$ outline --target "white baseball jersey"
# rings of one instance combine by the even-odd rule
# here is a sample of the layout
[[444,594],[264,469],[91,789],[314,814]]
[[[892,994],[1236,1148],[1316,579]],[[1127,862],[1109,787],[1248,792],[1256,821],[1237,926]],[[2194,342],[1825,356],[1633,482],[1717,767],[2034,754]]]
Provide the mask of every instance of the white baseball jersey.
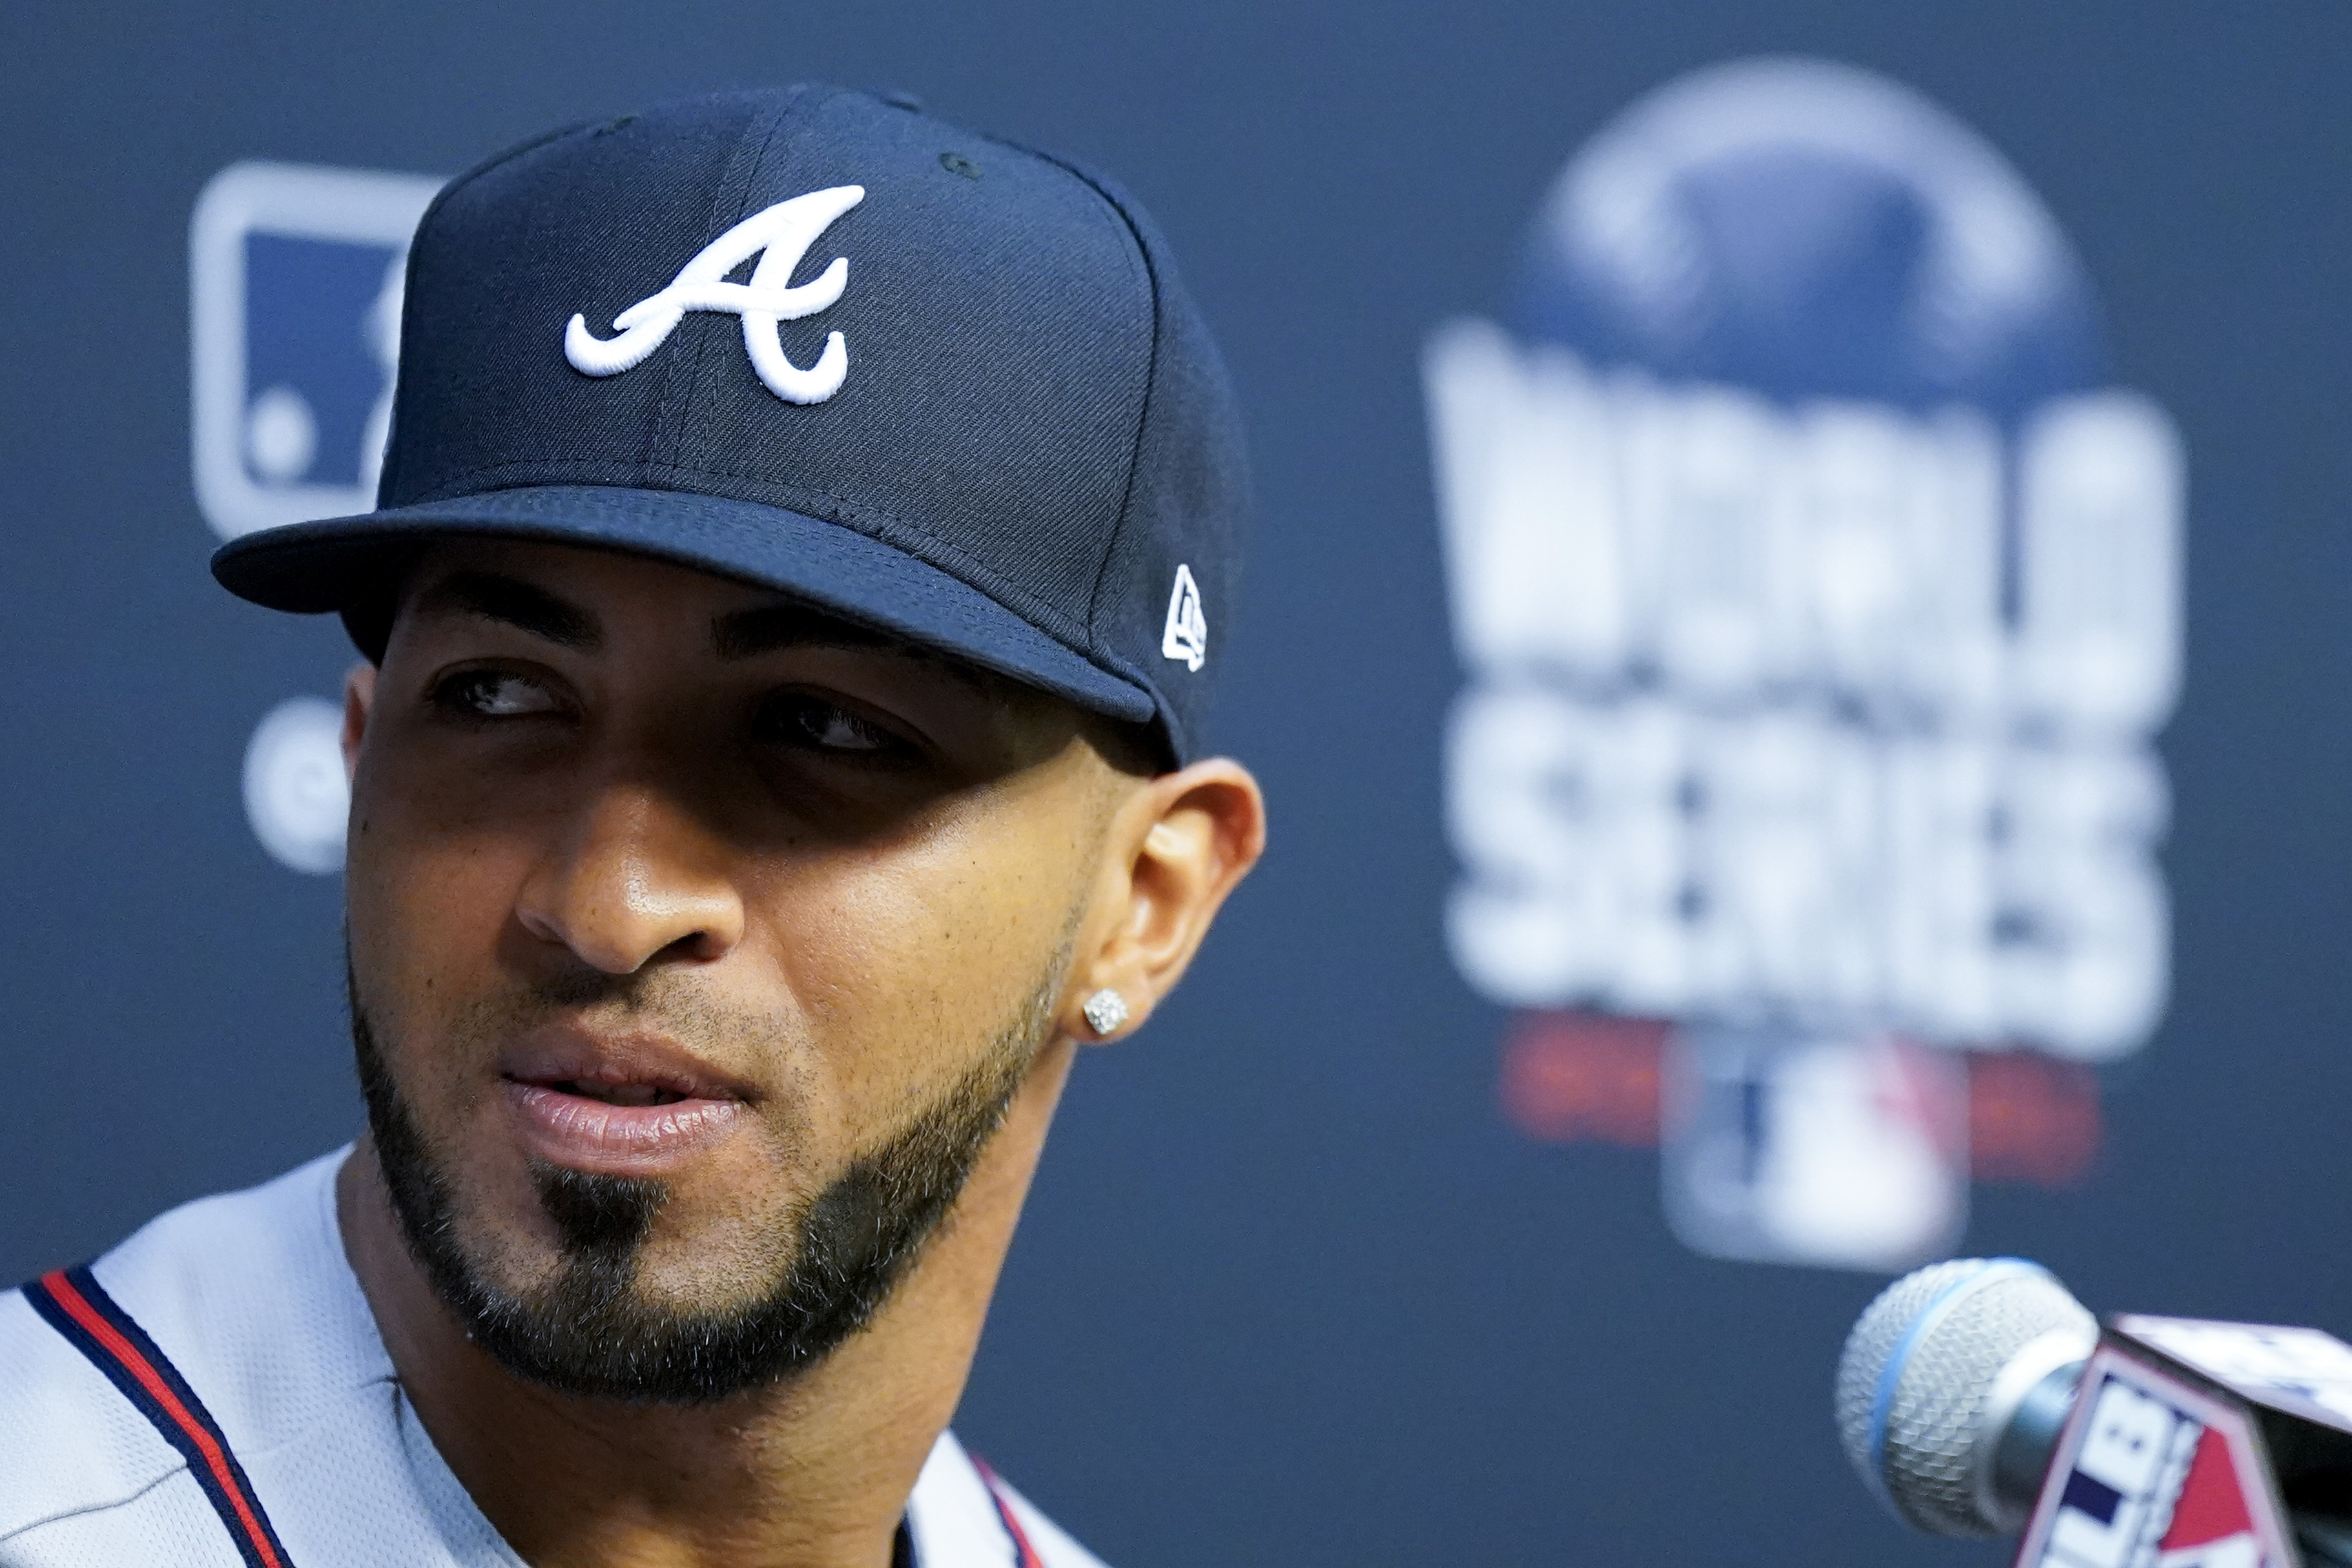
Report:
[[[407,1399],[341,1244],[332,1185],[341,1151],[251,1191],[198,1201],[163,1215],[89,1268],[58,1272],[0,1296],[0,1568],[523,1568],[443,1461]],[[909,1499],[897,1555],[923,1568],[1102,1568],[1101,1564],[942,1433]]]

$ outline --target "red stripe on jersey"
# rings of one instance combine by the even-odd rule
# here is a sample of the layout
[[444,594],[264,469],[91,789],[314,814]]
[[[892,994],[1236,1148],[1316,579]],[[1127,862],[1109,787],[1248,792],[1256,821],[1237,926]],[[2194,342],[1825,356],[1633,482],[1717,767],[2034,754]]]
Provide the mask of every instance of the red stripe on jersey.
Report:
[[225,1451],[203,1422],[191,1413],[147,1358],[89,1304],[61,1269],[42,1277],[40,1287],[149,1394],[200,1453],[214,1480],[229,1498],[250,1546],[268,1568],[286,1568],[268,1531],[261,1524],[258,1510]]
[[1044,1568],[1043,1561],[1027,1536],[996,1473],[984,1462],[975,1458],[972,1461],[1016,1550],[1018,1568]]

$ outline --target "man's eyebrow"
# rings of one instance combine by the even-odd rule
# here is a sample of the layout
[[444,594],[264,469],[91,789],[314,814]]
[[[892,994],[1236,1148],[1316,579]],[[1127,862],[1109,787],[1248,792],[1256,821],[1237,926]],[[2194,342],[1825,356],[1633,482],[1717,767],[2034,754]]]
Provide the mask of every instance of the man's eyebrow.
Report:
[[727,661],[746,659],[780,649],[813,647],[873,649],[899,656],[982,689],[988,684],[986,676],[963,662],[806,605],[785,604],[756,607],[714,617],[711,627],[712,644],[718,658]]
[[450,574],[420,594],[411,608],[418,616],[473,616],[507,625],[566,648],[591,653],[603,647],[603,630],[594,616],[586,610],[522,580],[489,572],[469,571]]
[[785,604],[766,605],[715,616],[711,624],[712,647],[719,659],[731,661],[744,659],[779,649],[812,646],[893,648],[900,645],[894,638],[803,605]]

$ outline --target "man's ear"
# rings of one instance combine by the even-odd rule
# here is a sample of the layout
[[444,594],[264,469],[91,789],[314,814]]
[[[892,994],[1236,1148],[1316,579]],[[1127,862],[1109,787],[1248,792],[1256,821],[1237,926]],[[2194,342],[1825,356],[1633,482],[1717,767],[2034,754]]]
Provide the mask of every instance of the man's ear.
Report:
[[374,665],[362,661],[353,666],[346,677],[341,745],[348,783],[354,781],[360,751],[372,708],[378,668]]
[[[1253,775],[1231,759],[1213,759],[1148,781],[1119,805],[1109,826],[1093,906],[1082,930],[1061,1018],[1063,1032],[1080,1041],[1118,1037],[1135,1028],[1181,978],[1225,898],[1264,853],[1266,829],[1264,797]],[[1116,992],[1124,1006],[1125,1021],[1100,1031],[1086,1019],[1085,1005],[1104,990]]]

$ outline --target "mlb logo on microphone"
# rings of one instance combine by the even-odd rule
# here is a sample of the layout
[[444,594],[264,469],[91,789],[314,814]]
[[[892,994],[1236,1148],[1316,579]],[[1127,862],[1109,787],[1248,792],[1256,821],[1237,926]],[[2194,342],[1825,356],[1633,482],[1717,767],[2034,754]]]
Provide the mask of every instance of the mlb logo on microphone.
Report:
[[2252,1425],[2245,1415],[2156,1369],[2102,1348],[2087,1368],[2076,1408],[2016,1560],[2021,1568],[2285,1568],[2293,1562]]
[[425,176],[245,161],[221,171],[199,195],[191,223],[192,450],[194,489],[206,521],[225,540],[274,525],[370,510],[388,431],[405,257],[410,237],[441,182]]

